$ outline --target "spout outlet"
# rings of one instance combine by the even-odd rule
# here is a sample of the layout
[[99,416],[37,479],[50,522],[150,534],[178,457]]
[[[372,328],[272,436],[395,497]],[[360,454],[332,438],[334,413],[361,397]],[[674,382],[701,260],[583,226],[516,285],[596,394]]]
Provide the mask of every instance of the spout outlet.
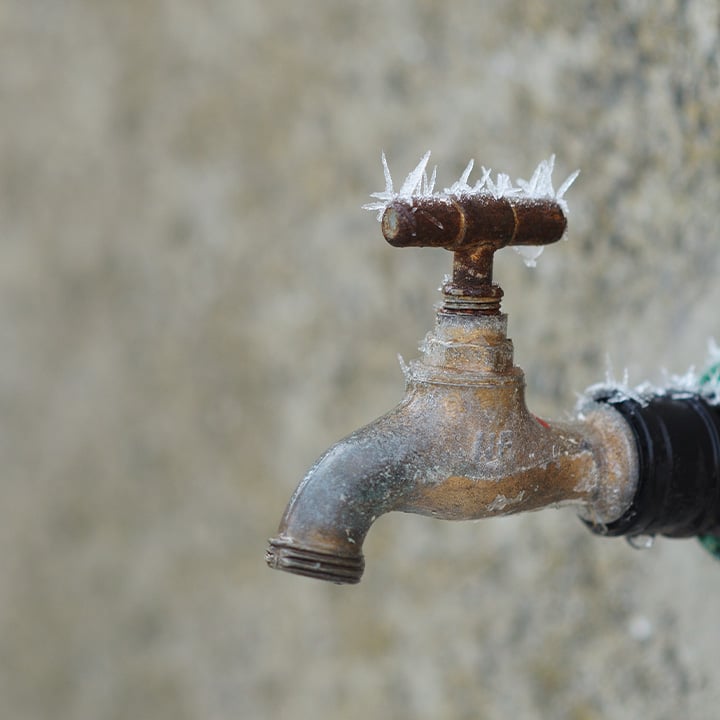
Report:
[[393,411],[337,443],[320,458],[297,488],[287,507],[276,537],[271,539],[266,559],[270,567],[338,583],[358,583],[364,569],[362,546],[368,530],[377,517],[399,507],[413,486],[417,475],[422,472],[423,448],[428,439],[421,426],[409,421],[413,400],[409,399]]

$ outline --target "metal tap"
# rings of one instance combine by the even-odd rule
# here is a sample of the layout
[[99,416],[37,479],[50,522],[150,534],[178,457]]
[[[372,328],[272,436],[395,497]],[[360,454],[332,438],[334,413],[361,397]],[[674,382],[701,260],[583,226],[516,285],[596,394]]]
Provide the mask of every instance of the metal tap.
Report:
[[636,492],[638,456],[632,431],[620,413],[609,404],[588,404],[573,423],[550,423],[533,416],[525,406],[523,370],[513,364],[513,346],[506,334],[507,316],[499,311],[503,291],[492,279],[493,253],[507,245],[543,245],[557,241],[567,228],[562,205],[554,200],[499,197],[485,194],[398,199],[388,204],[381,221],[385,239],[395,247],[420,246],[443,247],[454,252],[453,277],[442,287],[443,302],[437,311],[435,326],[421,345],[422,356],[407,367],[405,399],[393,410],[332,446],[313,466],[294,493],[265,557],[270,567],[338,583],[358,583],[364,570],[362,545],[369,528],[380,515],[392,511],[410,512],[447,520],[478,519],[573,503],[593,529],[606,527],[625,514]]

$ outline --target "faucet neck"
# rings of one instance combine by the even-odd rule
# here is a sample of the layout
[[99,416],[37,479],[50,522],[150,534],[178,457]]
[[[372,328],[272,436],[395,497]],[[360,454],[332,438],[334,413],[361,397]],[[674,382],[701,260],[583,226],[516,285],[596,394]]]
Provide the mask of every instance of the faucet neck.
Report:
[[411,363],[413,374],[422,376],[422,380],[441,382],[443,378],[454,383],[460,380],[469,384],[501,383],[512,378],[524,385],[522,371],[513,365],[513,343],[507,336],[507,315],[502,313],[492,314],[472,314],[451,312],[443,305],[438,309],[434,328],[425,338],[420,348],[423,354],[421,360]]
[[[452,279],[447,281],[442,288],[444,299],[443,308],[445,312],[452,313],[478,315],[499,315],[501,300],[504,294],[502,288],[496,283],[492,282],[492,253],[480,252],[486,248],[481,248],[473,252],[454,252]],[[486,266],[486,271],[478,275],[477,268],[481,265],[480,258]]]

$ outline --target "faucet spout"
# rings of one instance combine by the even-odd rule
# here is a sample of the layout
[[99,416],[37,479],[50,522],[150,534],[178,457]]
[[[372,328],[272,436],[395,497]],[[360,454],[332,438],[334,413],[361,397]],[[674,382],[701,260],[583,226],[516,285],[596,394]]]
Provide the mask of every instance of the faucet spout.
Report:
[[411,393],[397,408],[334,445],[317,462],[302,481],[291,499],[281,522],[277,537],[271,540],[266,560],[271,567],[338,583],[359,583],[364,567],[362,545],[368,530],[377,517],[392,510],[400,509],[406,502],[424,468],[424,453],[429,439],[415,416],[416,393]]
[[336,444],[311,469],[291,499],[265,559],[271,567],[338,583],[359,583],[364,567],[362,544],[372,523],[381,515],[394,510],[452,520],[477,519],[543,508],[550,505],[575,504],[592,523],[607,523],[622,515],[632,500],[635,456],[632,437],[619,414],[608,406],[592,408],[574,423],[552,425],[531,415],[524,402],[524,372],[513,365],[512,343],[506,336],[507,316],[454,312],[439,309],[435,329],[424,339],[422,358],[409,364],[405,398],[395,409]]

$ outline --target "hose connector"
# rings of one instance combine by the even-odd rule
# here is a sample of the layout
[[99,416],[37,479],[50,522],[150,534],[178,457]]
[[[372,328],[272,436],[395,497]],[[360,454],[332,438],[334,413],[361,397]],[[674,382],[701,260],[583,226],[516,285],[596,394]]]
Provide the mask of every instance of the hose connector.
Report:
[[607,396],[593,398],[598,402],[608,403],[624,417],[634,435],[638,458],[638,481],[636,493],[630,506],[620,518],[606,525],[585,521],[594,533],[609,536],[647,536],[662,535],[677,538],[705,535],[720,536],[720,410],[698,395],[683,393],[659,395],[642,402],[610,392]]

